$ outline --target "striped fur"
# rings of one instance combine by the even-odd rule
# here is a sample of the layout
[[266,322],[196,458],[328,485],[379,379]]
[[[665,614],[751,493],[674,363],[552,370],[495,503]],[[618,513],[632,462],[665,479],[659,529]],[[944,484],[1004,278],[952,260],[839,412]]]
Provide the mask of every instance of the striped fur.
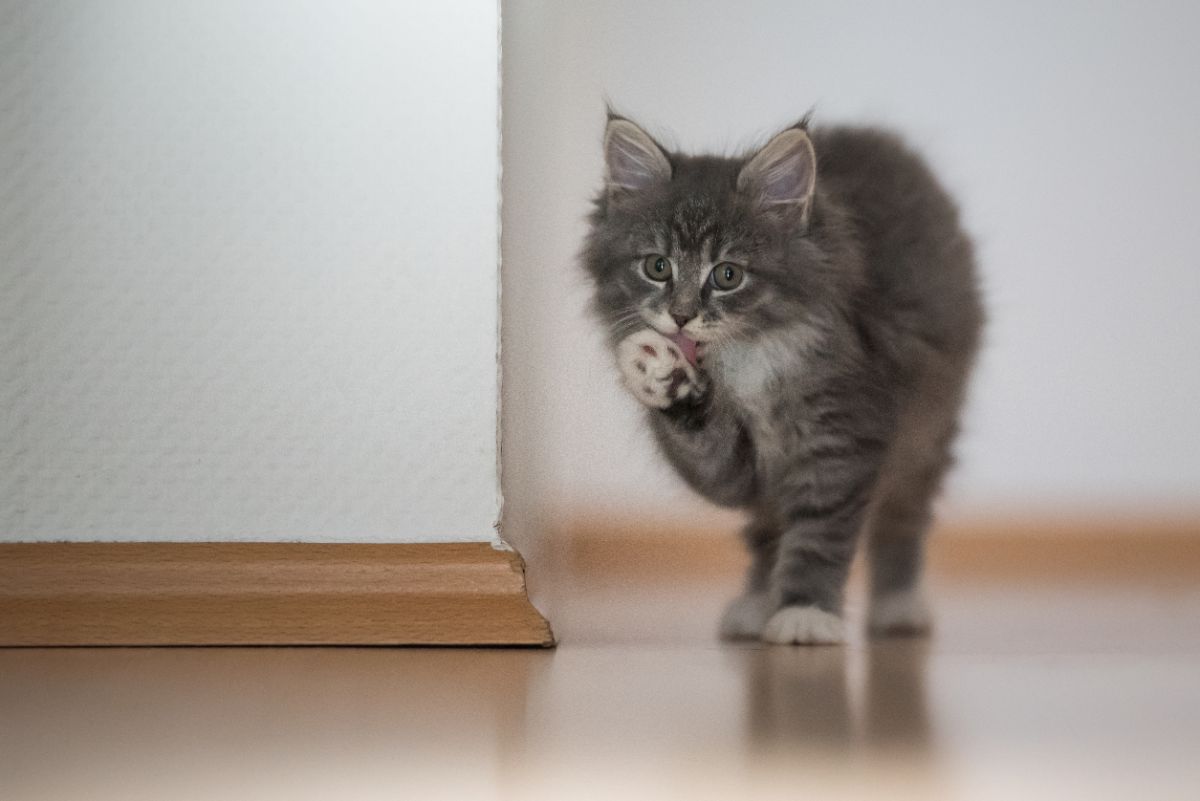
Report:
[[[699,365],[704,391],[664,409],[647,409],[651,429],[665,457],[695,490],[716,503],[746,509],[751,517],[744,538],[755,559],[730,637],[779,634],[789,643],[830,638],[823,613],[841,614],[848,567],[860,540],[866,540],[871,562],[873,600],[888,631],[920,630],[925,621],[906,621],[896,610],[917,609],[923,548],[932,503],[948,466],[963,394],[984,323],[972,252],[954,205],[922,161],[889,132],[863,128],[808,129],[806,121],[776,137],[763,150],[770,158],[695,156],[669,152],[629,121],[612,117],[607,142],[619,137],[604,189],[597,198],[582,259],[594,286],[594,305],[614,348],[637,331],[675,325],[670,319],[691,319],[681,331],[704,344]],[[716,264],[731,260],[744,267],[745,281],[735,291],[719,292],[705,278]],[[661,254],[673,264],[671,281],[648,281],[640,268],[647,254]],[[778,620],[747,628],[764,602]],[[626,162],[638,165],[640,171],[623,178]],[[818,611],[782,613],[792,607]]]

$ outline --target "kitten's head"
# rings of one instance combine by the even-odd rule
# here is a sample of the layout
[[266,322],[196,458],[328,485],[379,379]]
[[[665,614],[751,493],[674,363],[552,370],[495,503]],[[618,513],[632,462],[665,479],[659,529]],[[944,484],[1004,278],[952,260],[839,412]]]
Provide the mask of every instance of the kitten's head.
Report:
[[808,234],[815,225],[816,157],[804,122],[781,132],[760,149],[742,158],[692,156],[668,152],[630,120],[610,115],[604,138],[605,187],[597,199],[583,259],[595,285],[595,305],[615,341],[647,325],[687,346],[698,342],[700,351],[733,340],[750,338],[804,318],[805,308],[813,302],[813,288],[806,267],[828,261],[819,243]]

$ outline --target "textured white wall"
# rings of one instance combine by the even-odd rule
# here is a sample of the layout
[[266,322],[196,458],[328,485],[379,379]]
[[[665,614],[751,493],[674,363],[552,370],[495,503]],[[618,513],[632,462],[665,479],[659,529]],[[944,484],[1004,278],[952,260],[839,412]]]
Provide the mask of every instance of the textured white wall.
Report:
[[1200,498],[1200,179],[1197,151],[1200,5],[1193,3],[982,3],[597,1],[563,4],[505,0],[504,189],[506,460],[512,514],[552,514],[550,506],[689,516],[703,509],[653,454],[633,401],[623,395],[592,323],[581,313],[588,293],[575,263],[589,197],[599,185],[603,97],[684,148],[733,151],[794,120],[814,103],[820,121],[879,121],[897,127],[927,154],[962,204],[978,244],[992,319],[947,502],[952,512],[1024,515],[1047,509],[1065,511],[1197,509]]
[[103,0],[0,2],[0,539],[489,540],[497,514],[496,416],[497,110],[498,10],[491,0],[446,3]]

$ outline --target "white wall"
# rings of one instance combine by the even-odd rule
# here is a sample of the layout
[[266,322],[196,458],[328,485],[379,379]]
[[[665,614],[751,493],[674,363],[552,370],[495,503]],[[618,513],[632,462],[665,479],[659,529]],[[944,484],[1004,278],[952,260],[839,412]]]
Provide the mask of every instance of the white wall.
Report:
[[497,80],[498,10],[491,0],[446,3],[99,0],[88,2],[7,1],[0,5],[0,539],[489,540],[498,514],[496,448]]
[[703,509],[653,454],[634,403],[621,392],[595,327],[582,313],[588,293],[576,261],[589,199],[600,181],[603,98],[684,148],[728,152],[754,142],[816,105],[818,121],[882,122],[900,129],[925,153],[960,200],[978,245],[992,320],[946,505],[955,514],[1196,510],[1200,500],[1200,163],[1197,153],[1200,6],[1193,3],[976,3],[718,2],[615,0],[563,4],[507,0],[504,7],[504,192],[506,460],[512,513],[547,519],[563,508],[689,516]]

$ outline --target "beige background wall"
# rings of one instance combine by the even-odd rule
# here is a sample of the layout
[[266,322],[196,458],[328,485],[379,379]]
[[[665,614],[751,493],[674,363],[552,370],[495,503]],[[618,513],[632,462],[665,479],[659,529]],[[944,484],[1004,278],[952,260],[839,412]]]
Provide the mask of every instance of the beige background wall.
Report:
[[1200,315],[1200,164],[1195,145],[1200,99],[1191,76],[1200,71],[1200,55],[1191,39],[1200,19],[1196,4],[776,2],[543,2],[508,0],[504,4],[504,185],[505,456],[508,508],[514,538],[578,509],[688,519],[708,514],[656,458],[639,423],[639,409],[619,388],[595,327],[583,312],[588,294],[575,260],[590,196],[599,186],[603,98],[684,148],[733,152],[816,107],[818,121],[880,121],[899,128],[927,154],[960,201],[978,244],[992,318],[960,448],[961,462],[944,503],[951,516],[1193,511],[1200,501]]

